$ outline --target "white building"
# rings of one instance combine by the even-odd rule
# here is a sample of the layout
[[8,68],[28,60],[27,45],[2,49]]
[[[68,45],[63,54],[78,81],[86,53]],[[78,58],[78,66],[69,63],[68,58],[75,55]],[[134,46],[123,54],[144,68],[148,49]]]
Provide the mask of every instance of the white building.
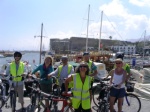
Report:
[[115,51],[116,52],[124,52],[125,55],[131,55],[136,53],[136,46],[134,45],[126,45],[128,46],[122,45],[124,46],[110,46],[111,50]]

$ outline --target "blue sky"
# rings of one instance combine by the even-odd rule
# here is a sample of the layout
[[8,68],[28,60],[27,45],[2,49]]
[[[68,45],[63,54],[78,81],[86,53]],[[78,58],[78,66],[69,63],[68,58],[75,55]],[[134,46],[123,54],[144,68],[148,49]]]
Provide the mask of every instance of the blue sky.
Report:
[[149,35],[150,31],[150,12],[149,14],[150,6],[150,0],[0,0],[0,50],[39,50],[40,44],[40,38],[34,38],[35,35],[38,36],[40,35],[40,31],[41,23],[45,24],[44,25],[43,35],[46,36],[43,40],[44,48],[47,49],[49,48],[49,38],[69,38],[73,36],[86,37],[86,33],[88,12],[88,7],[90,3],[90,10],[89,33],[89,38],[99,38],[100,26],[101,11],[104,11],[103,18],[101,39],[109,39],[109,36],[112,36],[112,39],[123,40],[141,40],[141,38],[144,38],[143,32],[146,30],[146,35]]

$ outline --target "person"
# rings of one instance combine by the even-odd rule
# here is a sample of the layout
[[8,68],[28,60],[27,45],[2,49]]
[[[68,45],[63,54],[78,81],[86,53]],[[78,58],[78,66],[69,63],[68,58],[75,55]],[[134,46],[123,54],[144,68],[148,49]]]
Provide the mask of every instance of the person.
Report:
[[122,67],[123,67],[123,62],[121,58],[117,58],[115,61],[116,68],[112,70],[111,74],[110,85],[113,85],[110,90],[110,112],[114,112],[114,103],[117,97],[118,101],[118,112],[122,112],[122,109],[123,99],[125,95],[125,82],[127,73],[126,72]]
[[77,70],[75,74],[73,74],[65,80],[65,86],[66,90],[64,94],[67,94],[68,90],[68,84],[71,82],[73,82],[73,86],[72,91],[73,92],[72,105],[75,110],[75,112],[90,112],[91,110],[91,101],[92,99],[90,98],[91,82],[92,78],[89,75],[89,67],[87,63],[85,62],[81,62],[77,68],[76,70]]
[[[45,55],[44,63],[39,65],[36,69],[33,70],[32,74],[34,74],[38,72],[39,70],[40,74],[40,78],[43,80],[40,80],[40,86],[42,91],[46,93],[50,94],[51,91],[52,93],[52,82],[53,84],[52,80],[53,82],[52,78],[49,78],[48,80],[48,74],[54,71],[53,64],[53,58],[51,56],[47,55],[46,57]],[[47,100],[45,100],[46,107],[44,111],[47,111],[49,106],[49,101]],[[28,76],[31,77],[31,74]]]
[[[123,65],[122,68],[127,72],[127,76],[126,80],[127,82],[130,77],[131,76],[132,76],[131,72],[130,71],[130,65],[128,63],[124,62],[123,61]],[[124,57],[124,53],[122,52],[117,52],[116,55],[116,59],[118,59],[119,58],[123,60]],[[108,78],[109,77],[112,71],[110,71],[110,73],[105,77]],[[115,63],[114,68],[116,68],[116,64]]]
[[61,57],[62,65],[59,65],[57,69],[53,72],[48,75],[49,78],[53,76],[57,77],[58,81],[57,81],[59,86],[61,87],[61,94],[64,90],[65,92],[64,79],[68,77],[70,73],[71,74],[74,73],[74,69],[72,65],[68,64],[68,57],[67,56],[63,56]]
[[90,56],[89,52],[84,52],[83,55],[83,61],[88,63],[89,69],[90,69],[89,74],[91,76],[96,76],[98,72],[97,69],[96,65],[93,63],[94,62],[90,60]]
[[[94,62],[90,60],[90,56],[89,52],[84,52],[83,55],[83,61],[87,63],[89,67],[89,76],[93,77],[92,78],[91,87],[92,88],[94,80],[94,75],[95,77],[98,73],[96,65],[93,63]],[[91,100],[92,98],[92,90],[91,88],[90,94]]]
[[14,87],[17,94],[18,92],[18,102],[21,103],[22,109],[22,111],[25,111],[24,104],[24,98],[23,100],[24,92],[24,80],[23,82],[24,78],[23,75],[26,75],[26,71],[24,63],[21,61],[22,56],[21,52],[16,51],[14,54],[14,61],[11,62],[6,69],[6,75],[16,77],[14,76],[19,76],[21,77],[12,78],[12,82],[14,83]]

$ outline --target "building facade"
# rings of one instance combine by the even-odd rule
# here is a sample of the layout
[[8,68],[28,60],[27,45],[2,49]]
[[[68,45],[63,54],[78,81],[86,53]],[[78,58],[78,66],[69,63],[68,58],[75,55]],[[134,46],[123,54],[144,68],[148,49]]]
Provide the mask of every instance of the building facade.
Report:
[[111,50],[115,51],[116,52],[124,52],[124,54],[129,55],[136,54],[136,46],[134,45],[130,45],[124,46],[126,45],[122,46],[110,46]]

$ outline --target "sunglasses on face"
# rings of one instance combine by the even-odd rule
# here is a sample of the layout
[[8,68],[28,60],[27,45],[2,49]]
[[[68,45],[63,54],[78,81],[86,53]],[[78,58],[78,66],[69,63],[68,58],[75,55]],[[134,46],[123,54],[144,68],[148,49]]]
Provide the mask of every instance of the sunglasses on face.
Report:
[[116,64],[122,64],[122,62],[116,62]]
[[87,66],[85,65],[81,65],[80,68],[85,67],[83,68],[87,68]]

